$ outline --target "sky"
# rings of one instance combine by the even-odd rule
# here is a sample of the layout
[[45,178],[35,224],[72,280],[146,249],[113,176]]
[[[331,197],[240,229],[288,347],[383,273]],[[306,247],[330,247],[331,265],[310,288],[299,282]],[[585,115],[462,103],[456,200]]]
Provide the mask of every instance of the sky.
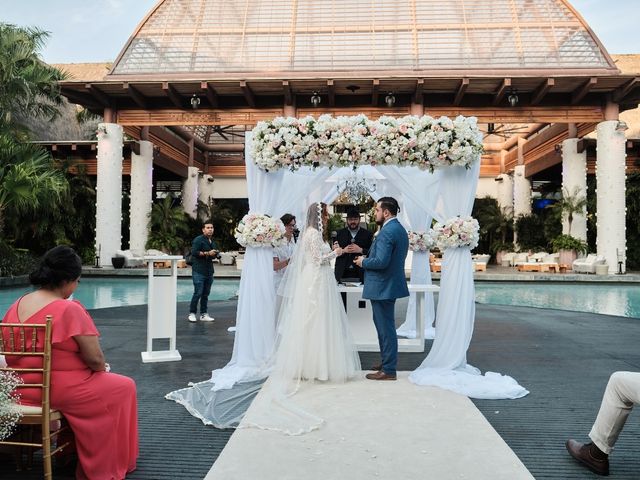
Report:
[[[0,21],[25,26],[37,26],[52,33],[42,53],[43,59],[49,63],[110,62],[114,60],[139,23],[157,2],[157,0],[0,0]],[[640,20],[640,0],[568,0],[585,19],[610,53],[640,53],[640,37],[637,26]]]

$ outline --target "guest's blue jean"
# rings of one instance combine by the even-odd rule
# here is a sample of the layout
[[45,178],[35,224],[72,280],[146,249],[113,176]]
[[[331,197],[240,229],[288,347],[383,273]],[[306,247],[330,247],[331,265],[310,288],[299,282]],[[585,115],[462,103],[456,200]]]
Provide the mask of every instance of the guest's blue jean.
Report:
[[387,374],[395,376],[396,372],[398,353],[398,343],[396,331],[394,314],[395,304],[395,299],[389,300],[371,300],[373,319],[378,335],[382,364],[382,371]]
[[194,292],[190,304],[190,313],[196,313],[197,311],[198,301],[200,301],[200,313],[203,314],[207,313],[208,309],[208,299],[213,281],[213,275],[204,275],[197,272],[192,272],[192,278],[194,286]]

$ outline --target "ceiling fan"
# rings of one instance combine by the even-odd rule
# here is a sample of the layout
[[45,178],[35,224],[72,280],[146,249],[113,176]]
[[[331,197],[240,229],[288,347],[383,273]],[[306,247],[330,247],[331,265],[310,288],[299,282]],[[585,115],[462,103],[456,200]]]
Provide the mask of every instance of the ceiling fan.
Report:
[[487,123],[486,128],[480,130],[488,136],[493,135],[498,136],[506,139],[517,133],[523,133],[528,127],[528,125],[509,124],[505,124]]

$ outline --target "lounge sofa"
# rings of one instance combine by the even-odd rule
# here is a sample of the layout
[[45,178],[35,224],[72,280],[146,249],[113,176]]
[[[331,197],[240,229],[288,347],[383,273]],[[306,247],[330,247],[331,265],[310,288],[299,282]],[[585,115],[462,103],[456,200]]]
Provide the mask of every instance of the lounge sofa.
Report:
[[574,261],[572,265],[572,268],[575,273],[596,273],[596,265],[600,265],[606,263],[606,259],[602,256],[598,256],[595,254],[590,254],[586,256],[588,257],[579,258]]

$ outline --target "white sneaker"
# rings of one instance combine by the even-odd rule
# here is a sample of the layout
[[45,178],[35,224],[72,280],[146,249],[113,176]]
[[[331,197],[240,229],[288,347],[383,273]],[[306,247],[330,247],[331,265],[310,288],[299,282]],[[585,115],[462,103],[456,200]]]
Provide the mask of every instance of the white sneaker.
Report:
[[200,319],[202,321],[206,322],[210,322],[214,321],[214,318],[209,316],[209,314],[207,313],[203,314],[201,314]]
[[188,321],[191,322],[195,322],[197,321],[196,316],[194,313],[190,313],[188,316]]

